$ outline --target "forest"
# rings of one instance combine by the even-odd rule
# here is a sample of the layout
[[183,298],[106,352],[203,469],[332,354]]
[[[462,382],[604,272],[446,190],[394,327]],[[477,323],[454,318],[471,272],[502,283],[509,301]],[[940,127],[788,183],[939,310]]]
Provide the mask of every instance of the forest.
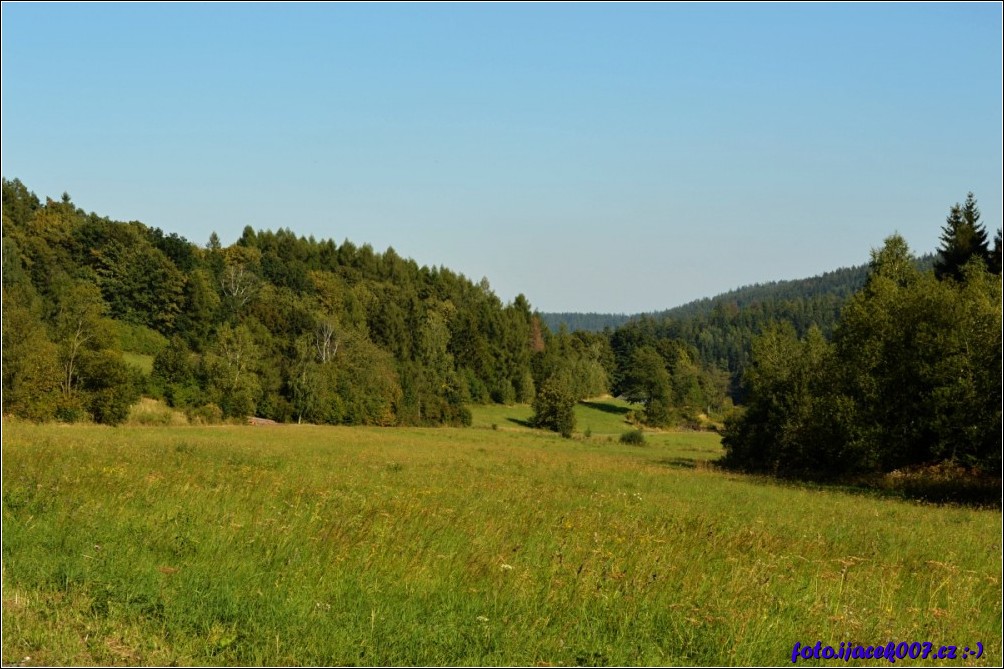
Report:
[[999,228],[991,251],[974,196],[970,193],[964,205],[953,205],[942,231],[941,246],[931,270],[921,271],[902,236],[890,235],[881,249],[873,250],[865,285],[846,301],[829,337],[815,324],[801,337],[790,322],[778,321],[753,341],[749,365],[743,375],[746,405],[727,420],[723,437],[726,464],[743,470],[814,479],[839,479],[859,474],[895,472],[910,468],[946,464],[974,473],[999,477],[1001,472],[1002,343],[1001,232]]
[[[609,336],[586,332],[550,331],[523,295],[504,305],[484,278],[477,283],[446,268],[420,267],[389,248],[381,254],[367,245],[299,237],[290,230],[256,231],[248,227],[236,242],[225,247],[214,232],[204,246],[139,222],[118,222],[77,208],[69,196],[42,201],[18,180],[3,180],[4,413],[39,421],[121,423],[140,394],[156,398],[186,412],[195,423],[259,416],[282,422],[390,425],[464,425],[470,422],[469,403],[530,403],[545,385],[576,401],[609,392],[612,380],[624,378],[630,350],[612,351]],[[666,361],[680,370],[680,386],[717,371],[700,368],[692,351],[682,348]],[[697,406],[723,403],[724,387],[706,396],[681,387],[678,397],[688,396]]]
[[504,305],[486,280],[474,281],[447,268],[421,266],[393,250],[299,236],[289,229],[245,231],[228,247],[212,232],[204,246],[137,221],[119,222],[77,208],[68,194],[43,201],[18,180],[3,179],[3,413],[35,421],[122,423],[141,395],[163,400],[196,423],[242,421],[253,415],[281,422],[365,425],[469,425],[471,404],[533,403],[536,425],[570,436],[575,428],[571,407],[580,400],[609,393],[636,403],[629,419],[648,428],[724,426],[725,463],[742,469],[798,476],[836,476],[859,471],[889,471],[909,464],[951,461],[1000,473],[1001,343],[1000,230],[991,247],[973,195],[949,210],[938,255],[915,258],[900,237],[891,236],[866,267],[839,270],[811,279],[749,287],[654,315],[613,318],[602,331],[570,330],[563,323],[552,329],[523,294]]

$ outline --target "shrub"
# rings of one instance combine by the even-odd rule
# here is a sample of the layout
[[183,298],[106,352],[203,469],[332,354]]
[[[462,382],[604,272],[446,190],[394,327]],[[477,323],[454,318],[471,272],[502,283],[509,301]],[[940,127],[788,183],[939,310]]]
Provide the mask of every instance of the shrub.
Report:
[[575,428],[575,421],[574,408],[576,401],[574,397],[558,377],[551,377],[544,382],[538,391],[533,403],[535,413],[531,421],[535,427],[547,429],[558,432],[565,438],[570,438]]
[[188,411],[187,414],[189,421],[193,424],[213,425],[222,423],[223,417],[222,409],[217,405],[210,403]]
[[626,432],[621,435],[620,440],[621,443],[632,445],[641,445],[645,444],[645,438],[642,430],[639,429]]

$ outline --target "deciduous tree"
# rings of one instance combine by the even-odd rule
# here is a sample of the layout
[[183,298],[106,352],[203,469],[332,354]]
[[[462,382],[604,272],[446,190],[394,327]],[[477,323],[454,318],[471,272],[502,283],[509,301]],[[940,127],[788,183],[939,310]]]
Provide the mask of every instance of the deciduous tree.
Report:
[[570,438],[574,431],[576,422],[574,411],[576,400],[564,382],[556,375],[545,380],[537,390],[533,403],[534,413],[531,421],[534,426],[560,433],[563,437]]

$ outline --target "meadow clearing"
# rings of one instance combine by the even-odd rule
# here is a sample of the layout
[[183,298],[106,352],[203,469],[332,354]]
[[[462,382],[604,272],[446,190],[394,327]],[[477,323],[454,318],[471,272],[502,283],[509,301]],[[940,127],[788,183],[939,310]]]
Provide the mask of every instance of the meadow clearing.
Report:
[[[568,440],[525,427],[529,407],[477,407],[471,429],[360,428],[300,426],[122,427],[3,424],[3,664],[419,665],[790,665],[793,644],[918,642],[958,646],[960,660],[899,660],[896,664],[993,666],[1001,664],[1001,512],[931,505],[723,473],[706,464],[722,452],[715,433],[648,433],[645,446],[620,444],[624,407],[610,401],[578,406],[578,429],[591,435]],[[961,660],[962,648],[983,644],[983,657]],[[886,662],[851,660],[859,666]]]

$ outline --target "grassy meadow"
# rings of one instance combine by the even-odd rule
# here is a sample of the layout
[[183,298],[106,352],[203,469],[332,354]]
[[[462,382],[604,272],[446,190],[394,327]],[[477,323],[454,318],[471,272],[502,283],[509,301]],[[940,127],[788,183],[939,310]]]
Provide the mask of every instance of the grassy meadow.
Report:
[[[592,436],[566,440],[525,427],[529,407],[476,408],[473,428],[395,429],[299,426],[121,427],[3,424],[3,664],[548,665],[789,664],[793,644],[918,642],[986,648],[982,658],[962,661],[902,660],[896,664],[1001,664],[1001,512],[920,504],[834,490],[784,485],[718,471],[706,464],[721,453],[716,434],[648,432],[645,446],[620,444],[626,407],[611,401],[579,406],[578,427]],[[886,662],[851,660],[859,666]]]

